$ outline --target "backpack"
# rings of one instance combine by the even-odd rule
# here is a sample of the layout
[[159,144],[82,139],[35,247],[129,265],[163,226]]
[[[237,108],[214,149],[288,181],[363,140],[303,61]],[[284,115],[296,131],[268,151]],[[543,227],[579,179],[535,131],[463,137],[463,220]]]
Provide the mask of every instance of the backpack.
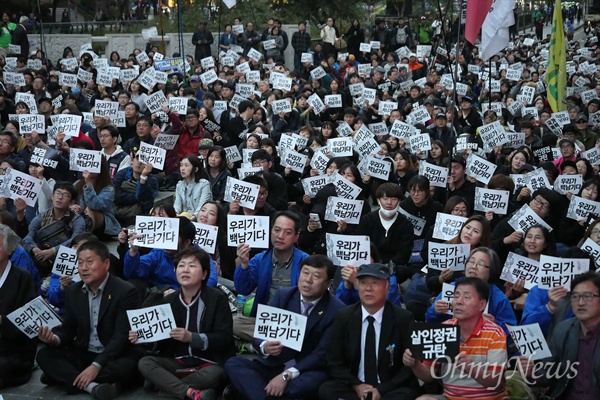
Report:
[[406,27],[399,27],[397,28],[396,39],[396,44],[400,45],[402,44],[406,44],[408,35],[407,35],[406,31]]

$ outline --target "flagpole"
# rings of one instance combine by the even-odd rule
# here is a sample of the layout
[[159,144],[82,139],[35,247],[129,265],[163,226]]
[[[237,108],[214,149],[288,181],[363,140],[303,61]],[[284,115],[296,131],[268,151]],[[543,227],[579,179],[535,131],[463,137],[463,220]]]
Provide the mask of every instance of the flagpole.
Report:
[[159,0],[159,20],[161,32],[162,44],[162,52],[165,57],[167,57],[166,53],[166,49],[164,37],[163,17],[163,11],[162,0]]
[[[450,65],[452,74],[453,82],[453,97],[451,114],[452,120],[452,126],[454,130],[457,102],[456,84],[458,79],[458,64],[457,62],[458,56],[462,22],[461,19],[461,14],[458,15],[459,21],[457,32],[457,42],[455,48],[455,58],[456,68],[452,72],[452,65]],[[465,0],[458,0],[458,7],[460,11],[462,8],[462,2]],[[453,155],[455,144],[454,142],[450,150],[450,154]]]
[[488,77],[489,84],[488,89],[489,105],[489,109],[491,109],[491,97],[492,93],[491,91],[492,73],[492,57],[490,57],[489,62],[489,79]]
[[221,18],[223,9],[222,8],[222,0],[219,0],[219,10],[218,29],[218,40],[217,55],[217,59],[219,59],[221,50]]
[[177,0],[178,11],[179,33],[178,32],[179,40],[180,54],[182,61],[182,71],[185,79],[187,76],[188,71],[186,70],[185,63],[185,52],[182,21],[181,1]]

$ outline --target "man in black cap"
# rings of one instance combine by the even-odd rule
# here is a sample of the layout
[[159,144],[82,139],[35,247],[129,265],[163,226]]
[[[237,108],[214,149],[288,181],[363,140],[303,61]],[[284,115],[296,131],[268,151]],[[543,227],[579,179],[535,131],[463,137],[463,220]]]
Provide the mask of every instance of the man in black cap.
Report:
[[334,322],[328,355],[328,364],[329,376],[333,379],[320,386],[319,397],[323,400],[335,399],[358,400],[369,398],[373,400],[386,399],[403,400],[416,398],[419,393],[419,385],[410,369],[402,365],[402,355],[410,339],[411,326],[414,321],[412,314],[386,300],[390,284],[389,280],[390,274],[389,267],[382,264],[367,264],[360,267],[358,273],[360,303],[354,304],[339,311]]
[[460,106],[461,108],[458,114],[458,118],[456,120],[457,125],[457,129],[461,129],[467,126],[471,126],[477,128],[483,125],[483,122],[477,110],[473,109],[473,99],[468,96],[463,96]]
[[585,150],[588,150],[594,147],[597,139],[597,134],[588,129],[589,125],[588,122],[588,118],[585,114],[579,113],[575,120],[575,139],[584,144]]
[[442,141],[447,148],[452,148],[455,140],[452,129],[449,125],[448,127],[446,112],[434,110],[434,122],[427,127],[432,141],[437,140]]

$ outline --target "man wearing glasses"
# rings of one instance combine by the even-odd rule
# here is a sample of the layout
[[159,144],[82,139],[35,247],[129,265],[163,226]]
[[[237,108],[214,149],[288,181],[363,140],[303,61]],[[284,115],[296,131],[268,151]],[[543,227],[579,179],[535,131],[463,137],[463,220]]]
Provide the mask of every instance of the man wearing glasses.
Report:
[[202,127],[200,123],[198,110],[188,108],[185,119],[183,130],[177,143],[176,147],[179,160],[183,159],[186,155],[198,155],[199,153],[198,147],[199,143],[202,139],[212,139],[212,135]]
[[281,175],[273,171],[273,164],[272,159],[266,150],[260,149],[252,154],[251,158],[252,166],[262,168],[262,171],[257,173],[266,180],[268,185],[268,193],[267,202],[274,208],[279,211],[286,210],[288,206],[287,184]]
[[[46,276],[50,271],[55,257],[61,244],[69,248],[72,238],[85,231],[85,223],[83,219],[80,215],[70,211],[70,206],[74,203],[77,193],[72,184],[65,182],[59,182],[54,187],[52,198],[52,208],[34,218],[29,226],[29,232],[22,242],[24,249],[31,254],[32,257],[36,262],[42,276]],[[58,231],[58,234],[51,235],[52,231]],[[55,229],[48,228],[52,225]]]
[[[575,317],[561,322],[555,327],[548,344],[552,354],[551,359],[539,360],[543,364],[542,368],[524,357],[520,357],[521,367],[529,383],[533,383],[537,386],[551,386],[547,393],[548,398],[575,399],[600,399],[600,382],[598,378],[600,369],[600,348],[597,344],[600,338],[600,275],[593,272],[587,272],[573,279],[571,284],[570,305]],[[555,373],[549,373],[549,368]]]

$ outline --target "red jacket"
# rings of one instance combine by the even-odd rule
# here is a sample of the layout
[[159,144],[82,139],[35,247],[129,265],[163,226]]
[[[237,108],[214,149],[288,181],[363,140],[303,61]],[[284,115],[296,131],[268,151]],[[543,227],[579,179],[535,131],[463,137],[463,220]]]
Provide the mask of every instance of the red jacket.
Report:
[[199,150],[198,148],[200,140],[205,138],[212,139],[212,135],[199,124],[197,132],[193,134],[189,131],[187,127],[184,127],[176,146],[178,159],[181,160],[188,155],[199,155]]

